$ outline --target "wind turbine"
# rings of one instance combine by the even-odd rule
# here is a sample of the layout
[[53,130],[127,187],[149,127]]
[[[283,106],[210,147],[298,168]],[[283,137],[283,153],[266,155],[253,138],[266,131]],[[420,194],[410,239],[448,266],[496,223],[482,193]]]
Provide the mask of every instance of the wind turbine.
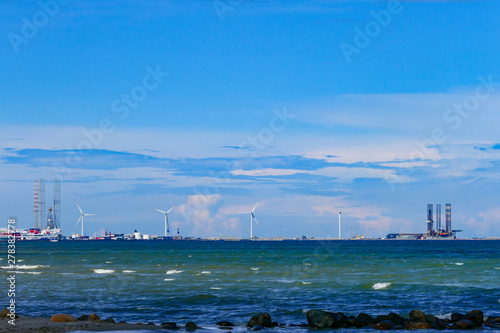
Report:
[[335,210],[338,212],[339,220],[339,239],[342,239],[341,234],[341,217],[342,211],[339,211],[335,205],[334,206]]
[[169,213],[177,206],[173,206],[171,209],[166,212],[158,209],[154,209],[164,214],[165,216],[165,237],[168,237],[169,233],[168,218],[168,213]]
[[81,213],[81,215],[76,224],[77,226],[81,219],[82,224],[81,222],[82,231],[81,235],[82,237],[85,236],[84,233],[84,217],[87,216],[93,216],[97,214],[84,214],[82,210],[78,204],[77,202],[77,206],[79,210]]
[[241,212],[238,214],[250,214],[250,231],[251,235],[250,239],[254,238],[253,237],[253,221],[256,220],[254,221],[258,224],[257,220],[254,214],[254,212],[259,202],[260,201],[258,201],[252,210],[253,211],[247,212]]

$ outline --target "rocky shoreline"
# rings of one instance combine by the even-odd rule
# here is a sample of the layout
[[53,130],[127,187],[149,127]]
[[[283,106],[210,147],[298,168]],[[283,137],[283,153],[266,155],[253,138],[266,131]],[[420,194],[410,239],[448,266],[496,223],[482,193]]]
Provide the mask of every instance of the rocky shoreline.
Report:
[[[481,310],[474,310],[465,314],[453,313],[449,319],[440,319],[432,315],[416,310],[411,311],[407,318],[394,313],[374,317],[364,313],[348,316],[341,312],[337,313],[313,309],[306,313],[307,323],[286,325],[273,322],[270,313],[261,313],[251,318],[246,325],[247,329],[253,331],[263,330],[267,328],[277,328],[330,329],[350,328],[384,330],[404,330],[427,329],[445,330],[494,329],[500,329],[500,316],[485,316]],[[83,315],[77,318],[68,314],[56,314],[49,318],[22,316],[15,315],[15,326],[11,324],[13,318],[8,309],[0,311],[0,332],[53,332],[90,331],[124,331],[147,330],[181,330],[192,332],[202,328],[193,322],[189,322],[180,327],[175,322],[166,322],[159,325],[152,323],[144,323],[132,324],[124,322],[115,322],[113,318],[101,319],[97,314]],[[220,321],[213,326],[227,332],[239,328],[228,321]]]

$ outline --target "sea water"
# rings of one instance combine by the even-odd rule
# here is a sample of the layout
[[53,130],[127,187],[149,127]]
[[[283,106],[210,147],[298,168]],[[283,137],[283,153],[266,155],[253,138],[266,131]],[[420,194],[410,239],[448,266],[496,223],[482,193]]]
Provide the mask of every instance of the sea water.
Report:
[[[269,312],[273,320],[281,324],[302,324],[307,322],[305,313],[311,309],[320,309],[356,315],[362,312],[375,316],[392,312],[407,316],[413,308],[445,318],[454,312],[464,313],[478,308],[488,315],[500,315],[500,241],[371,241],[367,240],[345,241],[285,241],[281,242],[251,241],[228,242],[220,241],[62,241],[57,243],[38,241],[16,242],[16,256],[18,263],[16,302],[18,314],[48,317],[56,313],[67,313],[75,316],[96,313],[103,319],[112,317],[117,321],[152,323],[177,322],[180,326],[190,321],[209,328],[222,319],[243,327],[250,317],[261,312]],[[3,275],[7,277],[7,250],[4,256],[0,256]],[[7,305],[7,283],[4,277],[2,301]],[[0,246],[7,247],[5,241]]]

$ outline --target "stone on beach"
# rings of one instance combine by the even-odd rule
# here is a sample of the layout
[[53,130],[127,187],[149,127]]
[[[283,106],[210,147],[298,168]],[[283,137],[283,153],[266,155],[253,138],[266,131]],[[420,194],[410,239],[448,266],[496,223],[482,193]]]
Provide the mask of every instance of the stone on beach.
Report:
[[233,327],[236,326],[232,323],[227,321],[219,321],[216,325],[216,326],[223,327]]
[[162,328],[172,330],[177,330],[178,328],[177,324],[173,322],[166,322],[168,323],[163,323],[161,324]]
[[407,330],[424,329],[432,329],[433,327],[431,323],[427,322],[410,322],[406,324],[405,327]]
[[388,320],[384,320],[374,325],[373,328],[377,330],[390,330],[394,328],[395,326],[395,325],[392,321]]
[[86,315],[82,315],[76,319],[79,321],[86,321],[88,320],[90,316]]
[[461,320],[460,320],[455,323],[454,324],[453,328],[464,329],[473,329],[474,327],[474,326],[473,322],[467,319],[463,319]]
[[106,323],[114,323],[112,324],[116,323],[114,319],[112,318],[108,318],[104,320],[101,322]]
[[77,322],[77,320],[74,316],[67,314],[56,314],[51,317],[51,321],[54,322]]
[[185,327],[186,331],[194,331],[199,328],[198,327],[194,322],[190,322],[186,323]]
[[424,313],[421,311],[415,309],[410,312],[410,322],[425,322],[427,321],[425,313]]
[[270,328],[268,327],[273,327],[271,317],[269,313],[261,313],[251,318],[246,326],[252,328],[256,326],[260,326]]
[[451,322],[455,323],[456,322],[465,318],[465,315],[464,314],[456,313],[452,313],[451,318]]
[[465,319],[467,319],[473,322],[474,326],[477,327],[482,327],[484,320],[484,313],[480,310],[473,310],[466,314]]
[[4,308],[4,309],[0,311],[0,319],[6,318],[10,313],[10,311],[6,308]]
[[334,313],[329,312],[320,310],[313,310],[315,309],[308,311],[306,315],[307,316],[307,320],[310,327],[322,329],[327,328],[331,328],[337,320],[337,319]]
[[359,328],[373,324],[375,324],[375,319],[369,315],[364,313],[361,313],[356,317],[354,325],[358,328]]
[[92,314],[91,314],[87,320],[87,321],[96,322],[101,322],[101,320],[99,316],[94,313]]

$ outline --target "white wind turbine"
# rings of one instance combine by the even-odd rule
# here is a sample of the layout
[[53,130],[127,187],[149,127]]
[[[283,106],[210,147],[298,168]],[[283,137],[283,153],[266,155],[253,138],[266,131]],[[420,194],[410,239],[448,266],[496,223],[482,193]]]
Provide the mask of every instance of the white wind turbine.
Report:
[[341,217],[342,211],[339,211],[335,205],[334,206],[335,210],[338,212],[339,222],[339,239],[342,239],[341,234]]
[[254,221],[258,224],[257,220],[254,214],[254,212],[259,202],[260,201],[258,201],[252,210],[253,211],[247,212],[241,212],[238,214],[250,214],[250,232],[251,236],[250,239],[254,238],[253,237],[253,221],[256,220]]
[[81,213],[80,217],[77,222],[76,224],[77,226],[81,219],[82,234],[81,232],[81,235],[82,237],[85,236],[84,233],[84,217],[87,216],[93,216],[97,214],[84,214],[82,210],[78,204],[77,202],[77,206],[79,210]]
[[164,214],[165,216],[165,237],[168,237],[169,233],[168,216],[168,214],[177,206],[173,206],[170,210],[166,211],[167,212],[158,209],[154,209]]

